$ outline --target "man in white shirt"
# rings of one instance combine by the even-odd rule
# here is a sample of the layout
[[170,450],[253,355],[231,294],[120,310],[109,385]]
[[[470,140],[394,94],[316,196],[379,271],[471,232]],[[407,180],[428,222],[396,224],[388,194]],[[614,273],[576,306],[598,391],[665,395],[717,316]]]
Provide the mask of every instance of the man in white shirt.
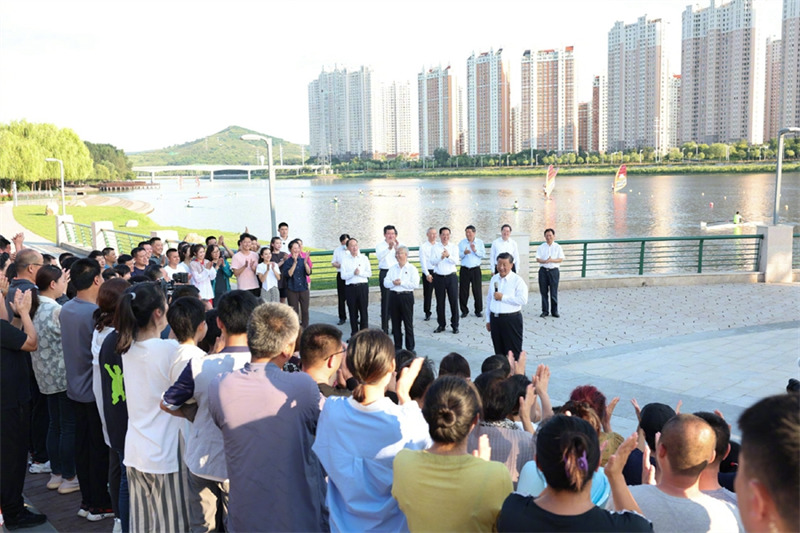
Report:
[[358,242],[355,238],[350,238],[347,243],[349,253],[344,255],[341,267],[341,275],[346,284],[345,291],[351,327],[351,337],[356,334],[359,330],[368,328],[368,303],[369,293],[368,282],[371,275],[371,267],[369,259],[365,255],[360,253]]
[[512,271],[513,257],[509,252],[503,252],[497,256],[497,267],[498,273],[491,278],[487,295],[486,328],[491,334],[495,354],[506,356],[510,350],[517,359],[522,349],[523,327],[523,320],[521,310],[528,300],[528,288],[523,279]]
[[474,303],[475,316],[481,317],[483,309],[482,294],[482,275],[481,266],[482,260],[485,255],[485,247],[483,241],[476,237],[476,228],[472,225],[468,225],[465,230],[466,238],[460,241],[458,246],[461,265],[459,276],[459,296],[461,312],[461,318],[465,318],[469,313],[468,305],[469,295],[471,284]]
[[450,305],[451,315],[451,324],[454,335],[459,332],[458,295],[458,279],[456,273],[456,267],[458,263],[458,246],[450,242],[450,228],[443,227],[439,229],[440,242],[433,246],[430,255],[430,263],[434,268],[433,280],[437,303],[436,307],[438,327],[434,332],[439,333],[445,331],[446,327],[445,310],[445,294]]
[[[500,237],[493,241],[490,254],[490,263],[492,271],[496,273],[497,256],[501,253],[506,252],[511,254],[513,258],[513,264],[516,265],[519,261],[519,253],[517,243],[510,238],[512,230],[511,226],[508,224],[504,224],[501,228],[501,237]],[[512,271],[516,272],[515,265]]]
[[289,236],[289,228],[288,223],[284,222],[280,222],[278,226],[278,231],[282,242],[281,251],[289,254],[289,249],[288,245],[290,241]]
[[429,321],[431,317],[431,310],[432,296],[434,291],[433,284],[433,267],[430,263],[430,255],[432,247],[436,244],[436,237],[437,233],[434,227],[429,227],[426,234],[427,240],[420,245],[419,250],[420,267],[422,271],[423,295],[423,308],[425,315],[424,321]]
[[538,276],[538,282],[542,300],[542,312],[540,317],[544,318],[551,314],[554,318],[559,318],[557,293],[560,275],[559,266],[565,257],[560,245],[554,242],[555,231],[551,228],[547,228],[544,233],[546,242],[541,244],[537,249],[536,260],[540,265]]
[[396,254],[396,250],[399,245],[397,238],[397,231],[394,225],[388,225],[384,227],[384,240],[377,244],[375,248],[379,269],[379,282],[381,298],[381,327],[384,333],[389,333],[389,311],[388,311],[390,295],[389,290],[385,288],[384,281],[389,269],[393,266],[397,264]]
[[345,283],[341,276],[341,265],[344,255],[348,253],[347,246],[347,242],[350,237],[347,233],[340,235],[340,246],[334,249],[331,265],[337,270],[337,274],[336,278],[337,284],[337,290],[338,310],[339,320],[337,325],[343,325],[346,321],[346,317],[345,306],[346,302],[345,291]]
[[390,299],[390,311],[395,347],[396,351],[402,349],[403,334],[401,329],[405,328],[406,342],[406,349],[416,354],[413,327],[414,292],[419,286],[419,275],[415,266],[408,262],[408,250],[407,246],[399,245],[396,250],[397,263],[391,267],[384,281],[384,287],[392,293]]

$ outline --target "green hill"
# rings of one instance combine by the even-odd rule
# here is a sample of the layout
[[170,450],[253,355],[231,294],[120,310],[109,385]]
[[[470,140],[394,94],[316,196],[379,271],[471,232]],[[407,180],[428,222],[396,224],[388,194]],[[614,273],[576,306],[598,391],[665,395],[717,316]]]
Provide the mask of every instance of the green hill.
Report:
[[[155,165],[218,164],[261,164],[258,155],[266,156],[266,144],[262,141],[241,141],[240,136],[244,134],[257,134],[272,138],[274,159],[277,165],[280,161],[280,146],[283,145],[283,160],[285,164],[299,164],[301,157],[301,145],[288,142],[282,139],[237,126],[231,126],[219,132],[184,144],[170,146],[162,149],[128,154],[128,158],[134,166]],[[309,158],[309,151],[306,145],[305,158]]]

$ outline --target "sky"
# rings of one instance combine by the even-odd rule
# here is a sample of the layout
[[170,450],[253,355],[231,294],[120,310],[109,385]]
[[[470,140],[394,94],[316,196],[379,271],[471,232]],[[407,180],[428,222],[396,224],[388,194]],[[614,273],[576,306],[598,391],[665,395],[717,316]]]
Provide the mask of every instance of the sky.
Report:
[[[370,66],[380,80],[412,82],[412,108],[416,108],[416,75],[424,68],[450,65],[464,84],[467,59],[472,54],[501,48],[510,65],[513,105],[519,101],[520,61],[524,51],[574,46],[579,101],[590,100],[592,76],[606,71],[608,32],[616,21],[635,22],[639,17],[660,18],[668,25],[666,30],[670,73],[680,73],[681,15],[691,0],[403,0],[221,0],[3,0],[0,4],[0,123],[23,119],[71,128],[85,141],[111,144],[132,153],[197,140],[234,124],[298,143],[309,143],[307,86],[324,68]],[[758,0],[763,39],[780,33],[781,0]],[[697,5],[705,8],[711,0],[698,0]]]

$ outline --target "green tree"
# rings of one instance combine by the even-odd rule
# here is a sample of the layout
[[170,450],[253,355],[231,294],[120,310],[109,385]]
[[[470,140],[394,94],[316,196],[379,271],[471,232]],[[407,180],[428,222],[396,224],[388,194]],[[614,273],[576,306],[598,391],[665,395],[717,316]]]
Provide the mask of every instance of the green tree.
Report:
[[446,149],[442,148],[436,148],[433,153],[433,157],[438,167],[445,167],[449,163],[450,155]]

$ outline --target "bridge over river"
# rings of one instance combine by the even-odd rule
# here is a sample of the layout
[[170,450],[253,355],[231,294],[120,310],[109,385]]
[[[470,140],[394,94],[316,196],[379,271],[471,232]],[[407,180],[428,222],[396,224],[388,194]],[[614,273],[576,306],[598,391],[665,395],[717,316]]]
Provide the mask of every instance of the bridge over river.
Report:
[[[189,165],[173,165],[151,166],[135,166],[131,169],[137,173],[149,173],[152,181],[154,181],[156,174],[168,172],[200,172],[209,173],[211,181],[213,181],[216,173],[220,173],[233,170],[240,171],[246,171],[248,180],[250,180],[252,171],[269,171],[270,165],[233,165],[211,164],[191,164]],[[295,171],[299,174],[302,169],[309,169],[317,173],[328,167],[321,165],[283,165],[279,164],[272,167],[277,171]]]

